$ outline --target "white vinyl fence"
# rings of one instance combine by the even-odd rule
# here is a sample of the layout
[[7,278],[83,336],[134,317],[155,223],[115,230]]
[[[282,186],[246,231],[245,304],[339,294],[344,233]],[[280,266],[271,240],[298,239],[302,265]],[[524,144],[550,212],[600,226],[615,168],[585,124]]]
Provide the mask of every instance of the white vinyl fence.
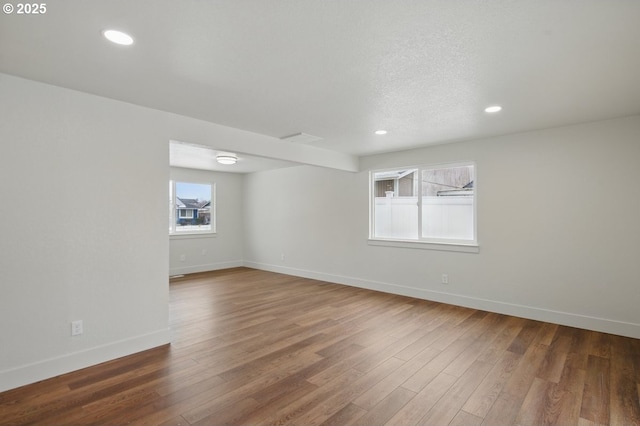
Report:
[[[448,197],[424,196],[422,202],[422,238],[469,240],[474,239],[473,197]],[[418,239],[418,197],[376,197],[374,216],[375,220],[374,231],[374,236],[381,238],[406,239]]]

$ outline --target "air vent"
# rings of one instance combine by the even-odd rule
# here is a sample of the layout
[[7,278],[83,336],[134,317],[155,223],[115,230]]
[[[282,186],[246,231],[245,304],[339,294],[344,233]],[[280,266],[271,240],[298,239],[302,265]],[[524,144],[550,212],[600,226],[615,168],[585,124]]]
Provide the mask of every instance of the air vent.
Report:
[[284,141],[298,143],[308,143],[315,142],[323,140],[323,138],[311,135],[304,133],[299,133],[279,138]]

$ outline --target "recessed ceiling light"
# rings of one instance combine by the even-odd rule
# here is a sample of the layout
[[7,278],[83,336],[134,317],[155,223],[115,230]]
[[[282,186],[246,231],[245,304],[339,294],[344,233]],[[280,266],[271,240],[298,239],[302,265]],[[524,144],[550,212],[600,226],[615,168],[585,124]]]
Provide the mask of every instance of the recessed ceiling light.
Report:
[[236,163],[237,161],[237,156],[236,156],[232,154],[225,154],[221,155],[217,155],[216,157],[216,161],[221,164],[226,165],[232,165]]
[[115,30],[107,30],[103,32],[105,38],[114,43],[122,45],[129,45],[133,44],[133,38],[129,35],[123,32]]
[[502,107],[497,105],[493,105],[495,106],[490,106],[486,108],[485,107],[485,112],[489,113],[493,113],[498,112],[502,110]]
[[387,134],[387,131],[385,130],[379,130],[375,131],[375,134],[379,135],[383,135]]

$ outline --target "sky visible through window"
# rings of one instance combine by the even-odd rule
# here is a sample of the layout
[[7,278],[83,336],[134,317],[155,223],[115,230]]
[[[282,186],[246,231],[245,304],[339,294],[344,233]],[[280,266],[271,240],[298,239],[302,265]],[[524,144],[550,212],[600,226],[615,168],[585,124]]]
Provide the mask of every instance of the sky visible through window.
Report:
[[193,199],[197,199],[201,201],[210,201],[211,197],[211,186],[207,184],[201,184],[180,182],[176,182],[176,195],[178,198]]

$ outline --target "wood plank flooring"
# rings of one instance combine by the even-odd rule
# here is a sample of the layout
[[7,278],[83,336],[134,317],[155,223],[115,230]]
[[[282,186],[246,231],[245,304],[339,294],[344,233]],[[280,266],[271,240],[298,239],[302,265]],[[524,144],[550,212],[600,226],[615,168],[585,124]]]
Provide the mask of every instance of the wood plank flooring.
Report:
[[0,424],[83,425],[221,425],[226,424],[271,425],[640,425],[640,344],[638,340],[388,294],[244,268],[191,275],[172,282],[170,310],[173,343],[168,345],[0,394]]

